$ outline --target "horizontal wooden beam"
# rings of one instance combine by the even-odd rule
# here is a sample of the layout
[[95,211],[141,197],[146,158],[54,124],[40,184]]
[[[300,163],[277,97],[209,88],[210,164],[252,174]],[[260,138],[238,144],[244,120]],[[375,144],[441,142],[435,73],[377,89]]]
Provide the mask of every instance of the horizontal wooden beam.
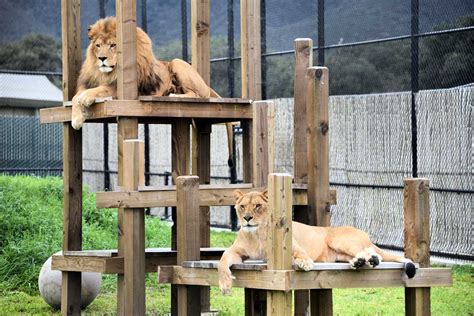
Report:
[[[53,255],[52,260],[52,269],[55,270],[81,272],[98,272],[106,274],[122,274],[124,267],[123,257],[118,256],[117,250],[101,250],[99,251],[73,251],[62,254]],[[145,266],[146,272],[156,272],[158,267],[162,265],[176,265],[176,251],[173,251],[168,248],[150,248],[145,250]],[[206,260],[213,260],[220,259],[224,250],[221,248],[201,248],[201,259]]]
[[[123,116],[130,117],[155,118],[195,118],[223,120],[231,120],[252,119],[252,108],[251,101],[247,100],[233,99],[209,99],[187,98],[176,98],[162,97],[158,98],[150,97],[143,97],[139,100],[107,100],[101,99],[90,107],[90,116],[87,121],[106,119]],[[40,119],[41,123],[50,123],[67,122],[71,121],[71,114],[72,108],[69,106],[49,108],[40,110]]]
[[[101,208],[117,208],[121,207],[128,208],[161,207],[171,207],[176,206],[176,195],[175,186],[168,186],[164,187],[155,187],[152,189],[142,189],[138,191],[124,192],[96,192],[96,207]],[[233,192],[238,189],[244,192],[257,191],[263,191],[265,188],[253,188],[249,185],[244,185],[239,184],[235,185],[200,185],[200,206],[228,206],[236,204],[233,196]],[[307,194],[306,189],[296,185],[293,190],[293,205],[307,205]],[[336,195],[336,191],[332,189],[330,203],[335,205]]]
[[[285,291],[294,290],[348,288],[404,287],[419,287],[452,286],[452,274],[450,268],[420,268],[413,279],[408,279],[401,269],[364,269],[356,271],[352,270],[316,270],[307,272],[290,270],[232,270],[235,279],[233,283],[235,287],[240,287],[256,289]],[[160,283],[169,283],[183,285],[218,286],[218,273],[217,269],[199,268],[187,268],[179,266],[160,266],[158,279]]]

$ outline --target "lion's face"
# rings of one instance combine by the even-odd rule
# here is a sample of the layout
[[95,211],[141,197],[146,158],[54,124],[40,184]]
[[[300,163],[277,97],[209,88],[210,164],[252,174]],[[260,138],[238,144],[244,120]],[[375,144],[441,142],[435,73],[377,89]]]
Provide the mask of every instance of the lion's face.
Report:
[[116,46],[116,42],[115,38],[110,38],[106,39],[102,38],[99,38],[92,42],[94,55],[95,55],[98,68],[100,72],[107,73],[113,71],[116,66],[117,62]]
[[88,58],[93,58],[98,70],[103,73],[109,73],[113,71],[117,65],[116,38],[116,22],[114,18],[106,18],[98,21],[88,29],[88,34],[90,41],[88,49]]
[[260,228],[264,228],[267,226],[269,218],[268,217],[267,205],[268,199],[267,192],[251,192],[244,194],[239,190],[234,191],[234,195],[236,202],[235,208],[239,219],[242,231],[247,232],[255,232]]

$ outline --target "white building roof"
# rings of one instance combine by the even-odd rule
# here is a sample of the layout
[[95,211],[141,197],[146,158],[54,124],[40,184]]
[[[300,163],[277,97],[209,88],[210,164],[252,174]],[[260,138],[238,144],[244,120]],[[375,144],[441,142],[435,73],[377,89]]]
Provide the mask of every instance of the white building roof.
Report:
[[42,75],[16,74],[0,73],[0,106],[23,107],[36,108],[57,106],[61,105],[63,99],[61,90],[49,81],[46,76]]

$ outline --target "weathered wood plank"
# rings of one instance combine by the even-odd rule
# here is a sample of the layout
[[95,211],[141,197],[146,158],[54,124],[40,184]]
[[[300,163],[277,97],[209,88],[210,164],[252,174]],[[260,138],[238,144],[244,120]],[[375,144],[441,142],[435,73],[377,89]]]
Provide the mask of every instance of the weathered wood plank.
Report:
[[273,112],[274,104],[270,101],[257,101],[253,103],[254,118],[252,122],[253,128],[252,150],[255,156],[253,169],[253,177],[252,175],[253,183],[257,186],[264,186],[267,181],[268,176],[273,170],[274,157],[271,155],[275,153],[274,145],[269,138],[269,122],[268,118],[269,114]]
[[[390,287],[419,287],[452,286],[452,274],[450,268],[420,268],[413,279],[408,279],[404,273],[398,269],[380,269],[346,270],[301,271],[269,270],[233,270],[233,274],[236,278],[233,283],[233,287],[240,287],[258,289],[284,291],[299,289],[322,289],[345,288],[367,288]],[[159,282],[186,285],[203,285],[218,286],[218,273],[216,269],[194,268],[187,268],[179,266],[161,266],[159,270]]]
[[192,48],[191,52],[192,58],[192,66],[196,69],[203,79],[206,84],[210,86],[210,0],[191,0],[191,34]]
[[[64,199],[63,250],[80,250],[82,246],[82,131],[74,131],[69,124],[64,124],[63,131],[63,155],[64,181]],[[63,100],[72,99],[76,91],[77,80],[81,65],[80,8],[80,0],[61,0],[62,41],[63,79]],[[81,309],[80,295],[81,291],[81,273],[62,273],[61,310],[62,315],[80,315]],[[72,116],[69,112],[69,122]]]
[[[145,240],[144,209],[128,208],[124,208],[123,213],[123,234],[124,262],[125,308],[126,314],[135,315],[140,315],[144,314],[145,308]],[[144,180],[143,175],[139,176],[144,170],[144,142],[140,140],[137,139],[133,140],[124,140],[123,175],[123,186],[125,189],[134,190],[138,189],[140,182]]]
[[[141,207],[172,207],[176,206],[176,193],[174,185],[167,187],[155,187],[141,191],[121,192],[96,192],[96,207],[101,208],[108,208],[127,207],[132,208]],[[261,187],[255,188],[239,185],[225,185],[221,188],[215,185],[200,185],[199,198],[199,204],[202,206],[230,206],[235,204],[235,199],[233,196],[233,192],[238,189],[245,193],[252,191],[263,191],[266,189]],[[307,205],[307,195],[306,190],[298,187],[293,189],[293,205]]]
[[[268,177],[268,210],[271,215],[270,226],[267,238],[266,249],[268,260],[267,267],[272,270],[290,270],[292,265],[292,190],[291,186],[292,180],[292,176],[288,174],[271,173]],[[291,291],[285,292],[267,291],[267,315],[290,315],[292,311],[291,300],[292,302],[292,295]]]
[[[429,180],[422,178],[412,178],[404,180],[404,229],[405,251],[405,256],[409,258],[415,262],[419,262],[421,267],[429,267],[430,263],[430,244],[429,221],[430,217],[429,210]],[[405,289],[405,309],[406,315],[431,315],[431,310],[430,305],[431,301],[430,296],[430,287]]]
[[[201,218],[198,200],[199,180],[198,176],[181,176],[176,179],[177,189],[177,198],[178,202],[177,209],[177,264],[180,265],[183,261],[190,260],[200,260],[200,220]],[[197,306],[200,306],[201,300],[201,288],[193,286],[179,286],[177,290],[178,294],[177,309],[178,307],[178,315],[191,315],[196,313]]]
[[[307,127],[306,129],[308,175],[308,206],[309,224],[320,226],[330,226],[329,178],[329,86],[328,69],[325,67],[311,67],[307,69],[306,78],[306,105]],[[313,315],[333,315],[332,290],[313,290],[310,295],[310,310]]]
[[[227,120],[252,119],[252,109],[249,101],[240,102],[235,99],[206,99],[197,101],[193,98],[171,98],[174,100],[164,100],[158,98],[154,101],[122,100],[112,100],[95,104],[90,107],[90,116],[87,121],[91,122],[105,120],[118,116],[123,116],[147,118],[196,118],[221,120],[223,121]],[[40,120],[42,124],[46,123],[71,122],[71,107],[55,107],[55,108],[40,109]],[[204,102],[204,100],[210,100],[213,102]]]

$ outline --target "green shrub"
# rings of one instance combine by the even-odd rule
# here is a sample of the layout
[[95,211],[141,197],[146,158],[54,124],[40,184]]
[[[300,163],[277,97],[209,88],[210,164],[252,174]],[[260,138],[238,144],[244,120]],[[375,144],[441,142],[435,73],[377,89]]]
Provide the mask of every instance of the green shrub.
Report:
[[[0,176],[0,292],[19,290],[31,293],[37,291],[37,278],[42,265],[50,255],[61,250],[62,241],[63,201],[62,203],[63,189],[62,179],[53,177],[43,178],[23,176]],[[113,209],[95,209],[95,195],[90,193],[84,187],[83,200],[83,249],[117,249],[117,211]],[[156,218],[146,217],[146,247],[165,247],[169,245],[170,235],[170,230],[168,226]]]

